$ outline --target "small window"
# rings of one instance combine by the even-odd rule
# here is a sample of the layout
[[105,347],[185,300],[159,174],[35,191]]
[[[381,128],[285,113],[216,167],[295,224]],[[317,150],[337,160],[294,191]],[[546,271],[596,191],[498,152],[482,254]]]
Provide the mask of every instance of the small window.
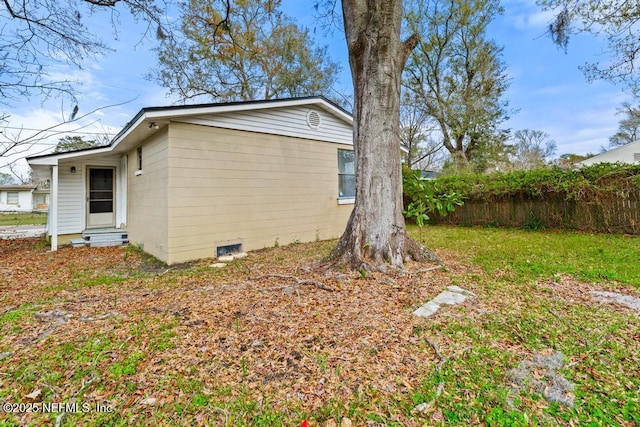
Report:
[[354,152],[350,150],[338,150],[339,185],[339,198],[355,198],[355,161]]
[[17,192],[7,192],[7,205],[18,205],[19,203],[19,193]]
[[137,159],[138,171],[142,171],[143,167],[142,148],[143,147],[138,147],[137,150]]

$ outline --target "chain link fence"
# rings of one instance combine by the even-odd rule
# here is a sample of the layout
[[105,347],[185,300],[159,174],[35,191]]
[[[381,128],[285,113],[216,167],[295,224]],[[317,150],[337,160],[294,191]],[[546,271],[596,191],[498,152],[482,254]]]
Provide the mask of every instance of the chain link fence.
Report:
[[0,212],[0,239],[24,238],[29,237],[38,237],[45,233],[47,221],[47,212]]

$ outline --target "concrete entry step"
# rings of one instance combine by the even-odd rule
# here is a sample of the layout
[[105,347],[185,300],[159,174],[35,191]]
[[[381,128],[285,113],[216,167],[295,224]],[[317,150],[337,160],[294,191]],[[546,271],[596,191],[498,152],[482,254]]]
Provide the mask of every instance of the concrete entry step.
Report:
[[92,247],[115,246],[123,245],[129,243],[127,230],[111,228],[105,228],[103,229],[88,229],[83,231],[82,235],[82,239],[73,239],[77,242],[72,241],[72,245],[82,245],[81,240],[85,242],[84,244]]
[[73,247],[80,247],[85,246],[88,242],[88,241],[82,238],[77,238],[75,239],[71,239],[70,242]]

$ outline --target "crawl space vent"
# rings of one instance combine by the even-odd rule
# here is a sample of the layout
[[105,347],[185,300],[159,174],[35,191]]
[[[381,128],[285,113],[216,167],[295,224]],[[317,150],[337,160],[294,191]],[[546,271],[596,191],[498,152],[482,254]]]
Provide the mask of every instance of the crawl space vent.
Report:
[[634,153],[634,161],[636,162],[640,162],[640,153]]
[[310,128],[315,130],[319,129],[319,128],[321,124],[321,117],[319,113],[317,111],[313,110],[308,110],[306,118],[307,124]]
[[220,257],[226,255],[242,252],[242,245],[238,243],[239,244],[231,244],[222,246],[218,246],[216,249],[216,257]]

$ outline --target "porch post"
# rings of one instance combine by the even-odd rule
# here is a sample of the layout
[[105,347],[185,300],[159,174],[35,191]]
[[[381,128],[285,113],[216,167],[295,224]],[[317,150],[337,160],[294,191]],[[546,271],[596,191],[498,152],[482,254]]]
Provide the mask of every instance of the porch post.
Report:
[[116,198],[117,196],[116,211],[116,228],[126,228],[127,218],[127,191],[128,185],[127,181],[128,169],[127,171],[128,163],[128,155],[123,155],[120,160],[120,167],[118,172],[116,181],[117,185]]
[[51,169],[50,201],[49,213],[49,217],[51,240],[51,251],[57,251],[58,241],[58,165],[53,165]]

